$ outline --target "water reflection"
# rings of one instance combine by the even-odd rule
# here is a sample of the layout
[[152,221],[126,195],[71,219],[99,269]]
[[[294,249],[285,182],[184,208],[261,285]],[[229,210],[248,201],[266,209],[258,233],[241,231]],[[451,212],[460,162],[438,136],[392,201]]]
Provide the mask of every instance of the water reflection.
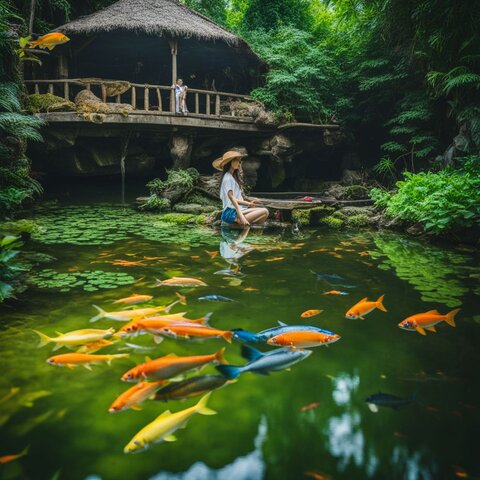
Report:
[[328,449],[333,456],[339,458],[338,469],[343,472],[352,462],[358,467],[362,466],[364,462],[364,456],[365,440],[363,432],[360,427],[361,421],[361,416],[359,412],[351,408],[352,402],[352,396],[360,384],[360,378],[358,374],[351,374],[343,373],[332,379],[333,386],[332,395],[334,402],[339,406],[344,407],[347,411],[340,415],[331,417],[328,421],[327,427]]
[[224,260],[231,264],[236,265],[241,258],[253,250],[254,250],[254,246],[244,243],[250,231],[250,226],[241,230],[233,229],[226,227],[222,227],[221,229],[220,254]]
[[267,435],[267,425],[266,418],[262,417],[259,424],[257,434],[254,440],[254,450],[246,455],[237,458],[231,463],[219,469],[213,469],[209,467],[203,462],[195,462],[187,471],[179,473],[162,472],[150,478],[153,480],[229,480],[233,479],[238,480],[260,480],[264,478],[266,468],[262,450],[262,446],[266,439]]

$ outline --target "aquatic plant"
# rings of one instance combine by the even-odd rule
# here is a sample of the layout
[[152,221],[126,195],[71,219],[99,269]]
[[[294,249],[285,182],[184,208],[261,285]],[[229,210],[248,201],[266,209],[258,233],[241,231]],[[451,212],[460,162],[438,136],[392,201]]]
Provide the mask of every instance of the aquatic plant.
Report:
[[378,268],[385,270],[394,269],[398,277],[408,282],[421,293],[422,300],[428,302],[439,302],[453,308],[461,305],[461,297],[467,293],[468,289],[458,279],[467,276],[463,268],[467,261],[467,257],[455,252],[410,240],[403,239],[385,234],[381,234],[374,237],[377,250],[369,251],[371,257],[380,261]]
[[158,212],[170,210],[170,201],[167,199],[159,196],[155,192],[148,197],[145,203],[138,207],[140,210],[149,211],[160,211]]
[[39,288],[58,288],[62,292],[67,292],[76,287],[80,287],[85,291],[92,292],[101,289],[111,289],[130,284],[135,283],[135,278],[126,273],[102,271],[101,270],[77,272],[58,272],[52,269],[44,269],[29,275],[29,282]]
[[187,243],[192,246],[215,244],[216,240],[214,232],[209,229],[196,226],[179,225],[162,220],[161,216],[148,212],[141,212],[128,208],[107,205],[103,206],[80,206],[58,207],[42,209],[35,216],[39,230],[32,232],[32,239],[41,243],[50,244],[93,245],[107,245],[130,238],[134,235],[155,241],[169,243]]
[[181,213],[171,213],[165,214],[160,216],[160,220],[165,222],[170,223],[181,225],[195,223],[195,221],[197,216],[193,214]]

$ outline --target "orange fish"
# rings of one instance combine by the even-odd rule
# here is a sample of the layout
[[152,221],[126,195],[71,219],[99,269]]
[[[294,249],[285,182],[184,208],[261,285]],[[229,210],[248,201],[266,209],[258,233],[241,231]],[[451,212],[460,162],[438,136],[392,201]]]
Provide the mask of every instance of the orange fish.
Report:
[[436,332],[435,325],[443,321],[455,328],[455,316],[461,309],[455,309],[444,315],[440,314],[437,310],[433,310],[423,313],[413,315],[407,318],[398,324],[399,327],[405,330],[412,331],[416,331],[422,335],[426,335],[426,330],[433,332]]
[[58,32],[53,32],[42,36],[35,40],[30,42],[29,47],[34,48],[38,46],[41,49],[45,49],[47,48],[52,51],[55,46],[66,43],[70,40],[67,36],[62,33]]
[[368,251],[364,251],[357,253],[361,256],[369,256],[369,255]]
[[330,480],[330,476],[318,472],[310,471],[305,471],[304,474],[314,479],[315,480]]
[[305,412],[316,408],[320,406],[320,402],[315,402],[308,404],[300,408],[300,412]]
[[178,292],[175,293],[178,299],[178,302],[183,305],[187,305],[187,303],[186,296],[182,295]]
[[353,319],[359,318],[364,321],[364,316],[371,312],[376,308],[382,311],[387,312],[387,311],[382,302],[383,302],[384,295],[381,295],[377,301],[368,301],[368,297],[366,297],[361,300],[347,311],[346,318]]
[[190,258],[195,259],[200,259],[200,256],[196,255],[192,255],[194,256],[190,256]]
[[27,446],[23,451],[17,454],[13,454],[2,456],[0,458],[0,465],[3,464],[9,463],[18,459],[28,454],[29,446]]
[[187,356],[179,357],[174,354],[170,354],[141,364],[129,370],[122,376],[121,380],[127,382],[136,382],[149,379],[162,380],[172,378],[191,370],[202,368],[210,363],[227,363],[223,356],[225,348],[223,348],[215,353],[210,355],[196,356]]
[[341,338],[338,334],[330,334],[313,331],[294,331],[277,335],[267,340],[267,343],[271,345],[298,348],[307,348],[331,344],[337,341]]
[[231,343],[233,333],[230,331],[221,330],[209,327],[199,326],[201,325],[177,324],[171,324],[159,330],[162,335],[168,336],[174,338],[180,338],[189,339],[193,337],[196,338],[224,338],[229,343]]
[[284,260],[286,258],[284,257],[273,257],[275,258],[266,259],[267,262],[271,262]]
[[118,332],[120,337],[123,337],[131,335],[136,332],[144,331],[153,335],[156,343],[160,343],[163,339],[161,329],[162,329],[172,324],[179,324],[202,325],[208,325],[209,315],[195,320],[190,320],[183,318],[178,319],[160,318],[156,319],[150,318],[134,321],[126,325]]
[[130,388],[115,399],[109,409],[109,413],[116,413],[130,408],[134,410],[140,410],[139,404],[152,395],[162,386],[169,382],[164,380],[160,380],[155,382],[140,382]]
[[157,279],[156,286],[167,286],[188,287],[207,286],[207,284],[201,280],[195,278],[183,277],[173,277],[162,281]]
[[132,261],[120,259],[115,259],[112,263],[112,265],[117,266],[129,267],[138,266],[146,266],[143,262],[142,260],[136,261]]
[[306,318],[314,316],[319,314],[323,312],[323,310],[313,309],[303,312],[300,316],[302,317],[300,318]]
[[246,292],[251,292],[258,291],[258,289],[250,287],[247,287],[242,290]]
[[343,292],[336,290],[332,290],[330,291],[324,292],[323,295],[345,295],[345,292]]
[[128,297],[122,298],[111,303],[118,304],[126,304],[131,305],[149,301],[154,297],[149,295],[135,294],[133,294]]
[[219,252],[217,251],[206,251],[205,249],[205,252],[209,255],[212,260],[216,258]]
[[122,354],[100,355],[85,354],[79,353],[69,353],[65,354],[62,354],[50,357],[47,361],[48,364],[59,366],[66,366],[70,368],[74,367],[82,363],[87,369],[91,369],[90,364],[102,362],[106,362],[111,365],[112,360],[120,358],[128,358],[130,354]]

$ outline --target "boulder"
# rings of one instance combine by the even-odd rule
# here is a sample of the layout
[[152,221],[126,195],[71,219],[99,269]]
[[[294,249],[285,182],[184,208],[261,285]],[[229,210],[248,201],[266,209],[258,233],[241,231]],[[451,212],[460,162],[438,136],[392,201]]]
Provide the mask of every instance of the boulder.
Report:
[[211,213],[219,209],[217,207],[192,203],[193,204],[185,203],[177,203],[173,208],[173,212],[198,215],[202,214]]

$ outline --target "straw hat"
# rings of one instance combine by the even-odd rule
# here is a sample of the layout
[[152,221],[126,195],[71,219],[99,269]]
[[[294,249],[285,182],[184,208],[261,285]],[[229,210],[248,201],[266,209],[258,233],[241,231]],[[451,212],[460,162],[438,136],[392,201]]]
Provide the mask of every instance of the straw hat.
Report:
[[223,156],[213,161],[212,166],[216,169],[220,171],[222,171],[224,166],[234,159],[237,158],[242,158],[248,156],[245,154],[243,154],[237,151],[235,151],[231,150],[224,153]]

